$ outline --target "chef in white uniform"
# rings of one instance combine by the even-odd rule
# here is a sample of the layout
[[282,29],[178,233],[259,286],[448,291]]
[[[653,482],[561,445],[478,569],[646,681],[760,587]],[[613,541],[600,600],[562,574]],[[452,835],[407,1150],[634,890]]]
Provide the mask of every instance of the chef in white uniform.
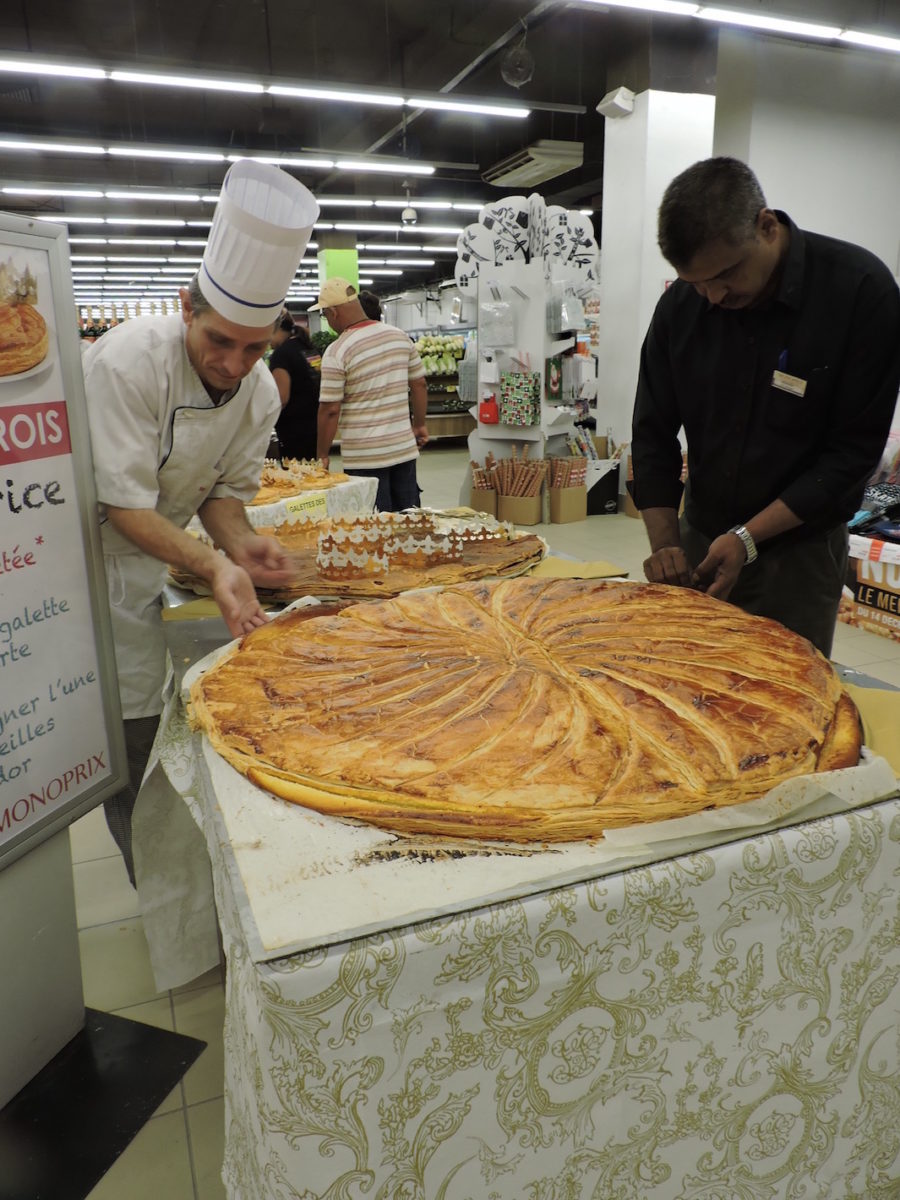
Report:
[[[247,521],[243,505],[255,495],[270,435],[282,407],[272,375],[262,361],[319,209],[309,190],[277,167],[242,159],[226,174],[201,267],[190,286],[180,290],[181,314],[135,318],[112,329],[89,349],[84,359],[85,386],[121,700],[129,762],[130,785],[105,805],[107,820],[135,883],[130,819],[162,708],[166,655],[161,618],[161,595],[170,563],[206,580],[232,636],[241,636],[266,621],[253,585],[272,586],[287,580],[286,557],[276,540],[258,535]],[[183,530],[195,513],[226,557]]]

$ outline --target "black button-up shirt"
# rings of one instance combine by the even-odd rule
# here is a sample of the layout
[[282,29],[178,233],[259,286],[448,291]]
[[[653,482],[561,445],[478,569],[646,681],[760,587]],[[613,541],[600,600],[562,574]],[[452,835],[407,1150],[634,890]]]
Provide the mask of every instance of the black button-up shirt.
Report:
[[[678,506],[682,492],[679,429],[684,428],[688,451],[688,482],[684,513],[689,523],[711,538],[747,520],[778,498],[806,524],[792,535],[832,527],[852,517],[884,447],[900,387],[900,293],[887,267],[871,253],[849,243],[799,230],[783,212],[778,219],[791,230],[777,297],[762,309],[726,310],[713,305],[680,279],[660,298],[643,346],[633,423],[633,497],[638,508]],[[806,382],[802,398],[771,386],[776,369]]]

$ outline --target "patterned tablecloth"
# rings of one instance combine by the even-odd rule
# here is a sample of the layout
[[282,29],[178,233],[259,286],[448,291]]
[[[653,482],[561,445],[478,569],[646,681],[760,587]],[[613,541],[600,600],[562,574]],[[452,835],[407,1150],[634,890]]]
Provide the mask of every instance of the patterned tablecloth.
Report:
[[225,1040],[226,1141],[224,1179],[232,1200],[364,1200],[800,1200],[897,1200],[900,1182],[900,800],[892,799],[659,862],[265,962],[254,961],[245,935],[246,899],[234,885],[233,848],[220,819],[202,754],[175,717],[159,754],[168,775],[204,827],[228,965]]

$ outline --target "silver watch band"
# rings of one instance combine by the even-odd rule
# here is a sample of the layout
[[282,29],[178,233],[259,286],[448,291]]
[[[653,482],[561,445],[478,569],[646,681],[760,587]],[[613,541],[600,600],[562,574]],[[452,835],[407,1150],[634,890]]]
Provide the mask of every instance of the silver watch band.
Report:
[[742,525],[737,525],[727,531],[739,537],[744,546],[746,554],[746,561],[748,564],[753,562],[757,559],[758,555],[757,547],[753,538],[749,531]]

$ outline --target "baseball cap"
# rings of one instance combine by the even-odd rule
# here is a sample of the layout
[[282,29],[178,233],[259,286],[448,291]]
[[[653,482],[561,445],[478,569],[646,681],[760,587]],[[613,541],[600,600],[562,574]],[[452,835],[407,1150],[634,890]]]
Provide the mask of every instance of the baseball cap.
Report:
[[325,282],[322,286],[319,294],[316,303],[310,306],[309,311],[318,311],[326,307],[337,307],[358,298],[358,292],[355,286],[346,279],[341,277],[333,277]]

